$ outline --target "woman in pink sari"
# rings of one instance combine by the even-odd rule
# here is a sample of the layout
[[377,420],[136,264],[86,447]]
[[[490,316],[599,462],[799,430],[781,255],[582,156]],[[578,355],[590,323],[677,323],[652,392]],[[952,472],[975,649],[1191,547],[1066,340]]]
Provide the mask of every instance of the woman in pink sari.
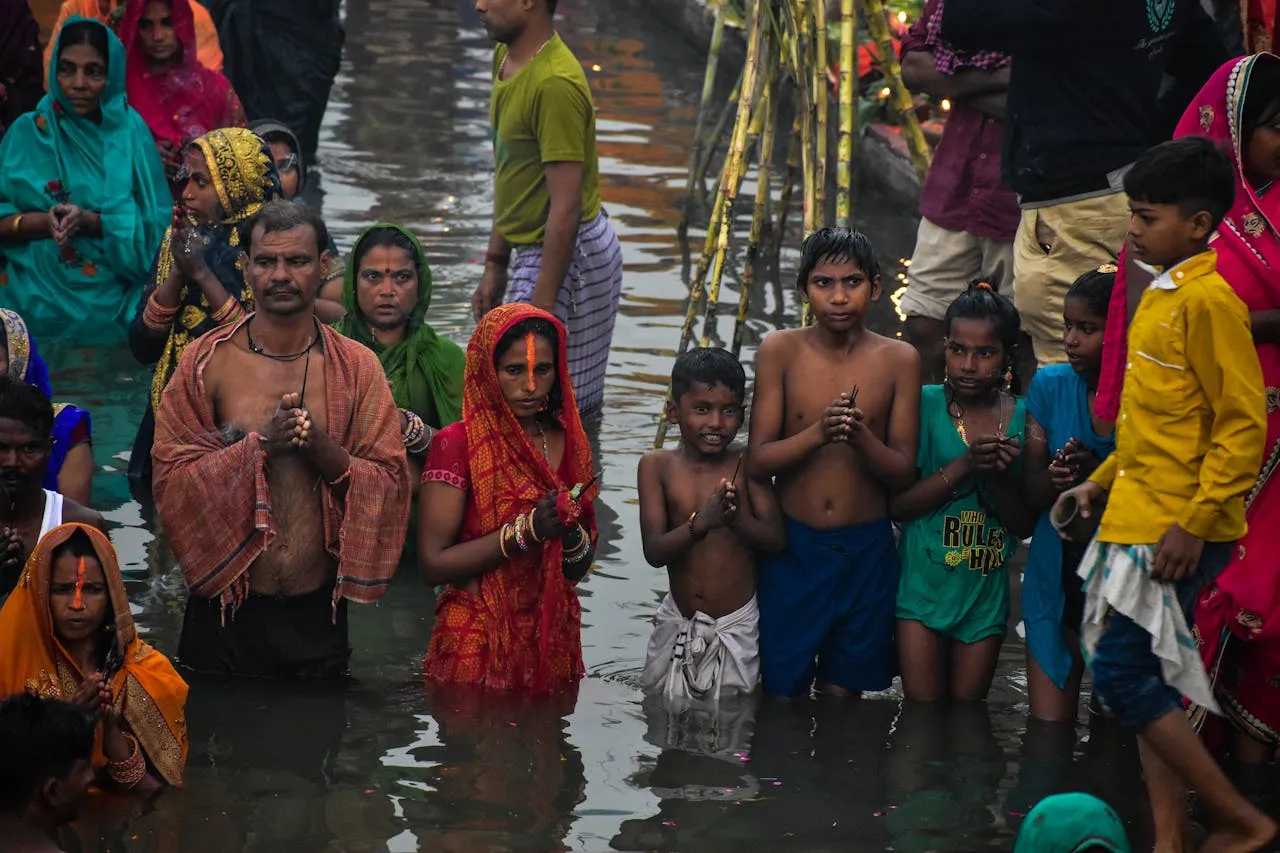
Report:
[[246,118],[240,102],[226,77],[222,73],[208,69],[198,61],[195,20],[191,0],[127,0],[117,32],[127,51],[126,85],[129,103],[143,118],[155,137],[172,189],[181,188],[175,177],[182,162],[182,148],[186,143],[215,129],[246,126]]
[[[1215,140],[1233,155],[1238,180],[1236,200],[1210,245],[1218,252],[1218,271],[1248,307],[1267,392],[1268,413],[1267,448],[1258,479],[1246,499],[1248,531],[1238,543],[1234,560],[1203,595],[1196,610],[1195,630],[1220,703],[1235,733],[1232,746],[1236,759],[1248,763],[1266,762],[1280,744],[1280,478],[1273,477],[1280,459],[1280,230],[1280,191],[1271,187],[1280,176],[1280,57],[1263,53],[1233,60],[1214,74],[1182,117],[1174,136],[1202,135]],[[1115,418],[1125,362],[1126,286],[1119,275],[1107,329],[1105,374],[1096,399],[1100,415]],[[1195,715],[1208,739],[1219,742],[1225,732],[1221,722],[1196,709]]]

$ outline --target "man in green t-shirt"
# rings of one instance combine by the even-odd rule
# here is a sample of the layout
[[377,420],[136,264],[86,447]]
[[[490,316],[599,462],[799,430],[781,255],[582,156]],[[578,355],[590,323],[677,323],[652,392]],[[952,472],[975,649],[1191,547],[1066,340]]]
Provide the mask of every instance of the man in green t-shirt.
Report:
[[499,43],[494,55],[494,79],[490,111],[495,161],[494,219],[483,277],[471,300],[476,320],[500,302],[527,302],[557,315],[566,325],[570,377],[581,413],[594,413],[602,407],[605,375],[621,289],[622,257],[620,244],[601,205],[595,133],[595,112],[584,69],[552,28],[557,0],[479,0],[477,6],[489,36]]

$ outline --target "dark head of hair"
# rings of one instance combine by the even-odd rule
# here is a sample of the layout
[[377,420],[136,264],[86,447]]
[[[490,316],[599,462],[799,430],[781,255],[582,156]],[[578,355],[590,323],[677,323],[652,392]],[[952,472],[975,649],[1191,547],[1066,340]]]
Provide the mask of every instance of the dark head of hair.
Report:
[[381,227],[370,230],[360,238],[353,252],[352,265],[357,271],[364,258],[370,250],[379,247],[396,247],[405,250],[411,259],[415,271],[420,272],[420,260],[417,249],[409,238],[399,229],[391,227]]
[[554,16],[556,12],[558,0],[545,0],[547,9],[550,15]]
[[58,37],[58,53],[60,57],[63,50],[74,45],[88,45],[98,51],[102,58],[104,64],[109,72],[110,53],[107,32],[105,26],[96,21],[83,20],[70,23],[64,26],[61,30]]
[[556,362],[556,379],[547,401],[547,415],[558,415],[563,409],[563,387],[564,375],[567,365],[561,364],[559,358],[560,340],[557,328],[552,322],[541,317],[530,317],[514,324],[504,333],[497,343],[493,356],[495,368],[503,354],[514,344],[524,341],[527,334],[532,333],[550,343]]
[[1017,372],[1017,356],[1020,343],[1021,329],[1020,316],[1011,299],[998,291],[990,278],[981,278],[971,281],[966,290],[952,302],[945,313],[944,322],[945,335],[950,336],[955,320],[984,320],[990,322],[1004,351],[1006,369],[1012,372],[1012,392],[1019,393],[1020,382]]
[[96,719],[77,706],[55,699],[46,699],[22,692],[0,703],[0,810],[12,813],[24,809],[48,779],[66,777],[77,761],[91,761],[96,725]]
[[1124,190],[1132,200],[1153,204],[1176,205],[1184,218],[1189,218],[1202,211],[1208,212],[1212,220],[1210,232],[1217,227],[1234,202],[1236,183],[1233,161],[1212,140],[1197,136],[1188,136],[1156,145],[1141,155],[1124,179]]
[[797,287],[802,289],[807,286],[809,277],[817,265],[823,261],[852,261],[858,264],[863,273],[871,280],[880,276],[880,270],[869,239],[859,231],[847,228],[826,227],[813,232],[803,243],[801,249],[801,259],[797,277]]
[[1254,61],[1249,73],[1248,86],[1241,114],[1242,143],[1245,147],[1254,130],[1263,125],[1271,123],[1280,111],[1280,61],[1268,54],[1263,54]]
[[1089,312],[1103,318],[1108,315],[1111,298],[1115,283],[1117,271],[1115,265],[1106,265],[1098,269],[1090,271],[1080,276],[1071,286],[1066,295],[1067,298],[1077,298],[1083,301]]
[[287,231],[297,227],[311,227],[316,238],[317,256],[327,250],[329,239],[328,229],[322,218],[303,205],[280,199],[277,199],[264,204],[258,212],[239,225],[239,240],[247,252],[251,246],[254,234],[260,229],[262,234]]
[[53,430],[54,416],[52,405],[39,388],[22,381],[16,380],[5,374],[0,374],[0,412],[3,416],[24,424],[37,436],[49,436]]
[[671,388],[672,400],[677,402],[697,383],[712,387],[723,384],[741,400],[745,398],[746,377],[744,369],[738,359],[725,349],[714,347],[699,347],[687,351],[676,359],[671,376]]

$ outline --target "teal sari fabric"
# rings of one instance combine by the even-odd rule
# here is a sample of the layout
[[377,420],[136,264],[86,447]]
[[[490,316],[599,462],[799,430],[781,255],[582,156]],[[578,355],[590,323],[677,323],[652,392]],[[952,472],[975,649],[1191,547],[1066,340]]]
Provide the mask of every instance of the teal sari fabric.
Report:
[[[79,236],[65,252],[50,237],[24,242],[0,242],[0,305],[18,311],[37,332],[94,341],[122,340],[147,277],[149,266],[171,217],[172,200],[152,134],[140,116],[127,105],[125,89],[125,48],[116,36],[96,20],[89,23],[104,29],[109,47],[107,84],[101,99],[101,123],[77,115],[57,81],[56,65],[61,46],[53,52],[49,76],[50,89],[35,110],[20,117],[0,140],[0,220],[15,214],[46,212],[62,200],[102,215],[102,237]],[[66,23],[89,20],[74,15]]]

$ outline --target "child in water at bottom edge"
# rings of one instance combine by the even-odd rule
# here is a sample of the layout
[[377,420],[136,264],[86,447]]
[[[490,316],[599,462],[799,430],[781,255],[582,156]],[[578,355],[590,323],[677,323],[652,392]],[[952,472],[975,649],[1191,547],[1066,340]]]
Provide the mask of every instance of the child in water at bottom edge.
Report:
[[1016,357],[1022,323],[1012,301],[979,279],[949,306],[945,318],[945,384],[924,387],[921,398],[918,467],[923,479],[891,501],[893,516],[903,524],[898,556],[902,567],[896,607],[896,632],[905,697],[930,702],[948,697],[968,701],[984,701],[993,679],[998,653],[1007,629],[1010,596],[1007,565],[1020,539],[1032,533],[1036,515],[1024,499],[1025,473],[1048,465],[1043,432],[1027,414],[1024,401],[1017,396]]
[[1032,717],[1050,722],[1075,722],[1084,663],[1079,651],[1079,634],[1084,608],[1083,585],[1076,573],[1085,545],[1062,540],[1051,522],[1049,508],[1059,493],[1082,483],[1115,449],[1114,425],[1096,417],[1094,404],[1101,370],[1103,335],[1118,267],[1108,264],[1077,278],[1064,299],[1064,347],[1069,362],[1042,367],[1034,375],[1027,394],[1027,413],[1043,426],[1051,459],[1047,468],[1032,472],[1030,503],[1043,509],[1028,553],[1021,591],[1021,613],[1025,627],[1028,695]]
[[882,291],[879,266],[867,237],[847,228],[823,228],[806,238],[796,284],[814,314],[812,326],[771,332],[763,341],[757,354],[747,467],[753,478],[774,478],[786,529],[786,551],[761,562],[759,583],[762,687],[766,694],[788,697],[808,696],[813,686],[827,696],[842,697],[889,688],[894,672],[892,647],[898,563],[889,511],[890,495],[914,483],[920,395],[918,352],[909,344],[867,330],[866,317]]
[[737,359],[722,348],[698,348],[681,355],[674,364],[667,418],[679,427],[681,439],[679,449],[650,451],[641,458],[637,472],[644,557],[654,568],[668,567],[670,591],[657,611],[642,677],[644,691],[672,700],[718,700],[722,694],[753,692],[758,684],[759,662],[755,554],[782,550],[785,542],[781,517],[770,486],[750,480],[742,469],[744,450],[730,447],[744,421],[745,371]]

